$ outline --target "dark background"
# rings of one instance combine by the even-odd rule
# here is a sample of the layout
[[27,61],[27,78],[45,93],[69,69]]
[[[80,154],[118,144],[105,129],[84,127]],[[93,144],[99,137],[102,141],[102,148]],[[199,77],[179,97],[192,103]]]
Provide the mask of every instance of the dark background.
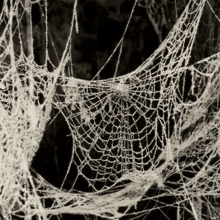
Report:
[[[93,78],[111,54],[119,41],[123,33],[132,9],[134,0],[82,0],[78,2],[77,10],[79,25],[79,34],[74,31],[72,39],[72,54],[73,72],[75,77],[89,80]],[[123,75],[134,70],[146,59],[151,55],[161,42],[167,35],[184,9],[188,1],[173,1],[155,0],[148,8],[137,6],[124,39],[123,47],[123,51],[117,75]],[[63,117],[59,114],[53,122],[47,126],[40,148],[33,162],[33,167],[49,182],[58,187],[60,186],[65,175],[70,158],[72,143],[71,137],[66,136],[70,133]],[[50,58],[55,65],[58,65],[60,59],[66,43],[69,32],[72,14],[73,0],[49,0],[48,5],[49,45],[49,52]],[[218,39],[219,28],[217,20],[215,19],[208,6],[206,5],[197,35],[190,62],[193,63],[218,51],[219,40]],[[45,30],[44,21],[41,15],[41,10],[38,4],[34,4],[33,9],[35,59],[38,64],[43,64],[45,59],[44,54]],[[132,218],[149,220],[152,219],[176,219],[176,209],[168,206],[139,217],[133,216],[127,216],[121,219],[132,219]],[[111,60],[106,66],[97,79],[105,79],[113,77],[116,65],[118,54],[118,50]],[[76,175],[76,171],[73,166],[71,173],[68,177],[64,186],[67,189],[71,188],[73,182]],[[153,201],[139,203],[136,211],[153,208],[156,203]],[[150,189],[146,196],[158,195],[162,193],[157,187]],[[85,219],[84,216],[77,215],[73,216],[69,215],[62,215],[62,219]],[[158,24],[161,36],[156,32],[149,15],[150,14]],[[161,201],[170,204],[176,201],[175,197],[170,196],[162,199]],[[218,14],[220,1],[210,1]],[[87,183],[82,180],[81,189],[86,191],[87,187]],[[100,219],[102,218],[91,216],[85,216],[89,219]],[[52,113],[52,118],[57,115],[57,111],[53,109]],[[190,219],[192,216],[186,214],[184,219]],[[144,7],[145,1],[139,1]]]
[[[79,0],[77,8],[79,27],[79,34],[74,31],[71,44],[72,46],[72,53],[73,73],[75,77],[88,80],[93,78],[111,54],[121,38],[129,18],[132,8],[134,4],[134,0]],[[124,39],[123,46],[123,51],[118,71],[117,76],[126,74],[136,69],[143,61],[149,57],[160,44],[174,25],[187,3],[187,0],[153,0],[148,1],[140,0],[142,7],[137,5]],[[38,172],[49,182],[58,187],[60,186],[65,175],[70,159],[72,143],[71,137],[67,136],[70,132],[62,115],[58,113],[56,109],[53,109],[51,115],[52,120],[56,115],[56,120],[48,124],[39,150],[36,155],[32,164],[33,168]],[[50,58],[54,65],[58,65],[63,53],[69,33],[72,15],[72,11],[74,0],[48,0],[48,13],[49,43],[48,48]],[[219,26],[217,20],[206,4],[192,53],[190,64],[202,59],[219,51]],[[44,64],[45,56],[45,21],[42,15],[44,12],[43,1],[32,5],[32,12],[34,47],[35,61],[39,64]],[[147,220],[154,219],[176,219],[176,209],[167,207],[157,211],[153,211],[148,215],[141,216],[134,218]],[[113,77],[115,71],[118,54],[118,49],[115,54],[97,79],[105,79]],[[74,166],[63,188],[70,189],[76,175]],[[150,201],[146,203],[142,202],[139,203],[136,211],[144,210],[146,206],[149,209],[155,205],[155,201]],[[220,1],[209,1],[215,10],[216,14],[220,14]],[[77,215],[73,216],[69,215],[62,215],[61,219],[85,219],[84,216]],[[149,196],[163,193],[155,187],[148,191]],[[163,198],[167,204],[175,202],[175,197]],[[100,219],[102,218],[91,216],[86,216],[87,219]],[[82,182],[81,190],[86,190],[86,183]],[[152,22],[152,18],[157,24],[158,32]],[[131,219],[136,216],[128,216],[121,219]],[[184,219],[190,219],[191,216],[186,215]],[[54,217],[51,219],[58,219]]]

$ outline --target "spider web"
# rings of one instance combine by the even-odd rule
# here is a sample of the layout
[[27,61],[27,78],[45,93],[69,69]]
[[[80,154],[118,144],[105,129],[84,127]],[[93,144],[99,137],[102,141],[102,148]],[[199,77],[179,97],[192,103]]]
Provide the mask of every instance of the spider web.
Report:
[[[0,173],[0,208],[4,219],[12,219],[12,216],[23,216],[30,218],[35,215],[40,219],[46,219],[51,215],[58,215],[63,213],[80,214],[91,214],[111,219],[118,219],[126,215],[130,208],[137,205],[141,201],[147,202],[152,199],[156,202],[154,207],[144,210],[145,214],[165,206],[157,197],[147,196],[147,192],[155,184],[164,192],[162,196],[173,195],[179,201],[170,205],[177,209],[177,219],[184,218],[184,212],[189,212],[196,220],[202,219],[202,204],[205,203],[209,213],[209,218],[219,217],[219,213],[215,206],[209,203],[208,196],[213,195],[218,199],[219,183],[219,92],[219,64],[220,54],[216,54],[192,65],[188,65],[193,45],[202,13],[206,0],[191,0],[167,37],[156,51],[140,66],[134,71],[126,75],[105,80],[87,81],[69,77],[73,73],[66,67],[71,66],[70,43],[73,27],[77,30],[76,1],[74,5],[70,34],[62,58],[58,67],[53,66],[48,54],[48,39],[46,38],[45,64],[41,67],[34,62],[33,42],[31,30],[32,25],[30,12],[33,2],[29,1],[4,1],[3,9],[0,16],[3,29],[0,40],[0,66],[1,70],[0,93],[1,104],[0,129],[1,142],[0,147],[1,166]],[[71,190],[58,189],[49,183],[36,173],[30,173],[31,163],[38,149],[46,125],[50,119],[52,105],[62,113],[69,127],[73,141],[71,158],[64,182],[68,175],[72,166],[77,167],[77,175],[73,184]],[[76,185],[80,183],[80,178],[86,180],[92,192],[82,192],[76,189]],[[25,13],[30,30],[24,33],[22,29],[22,17]],[[22,33],[30,37],[28,44],[29,51],[25,53]],[[46,207],[43,202],[49,199],[53,201],[51,207]],[[190,76],[192,85],[187,89],[185,81]],[[46,32],[47,37],[47,6],[45,2]],[[177,181],[171,178],[176,175],[180,176]],[[14,42],[17,37],[19,43],[18,47]],[[126,207],[124,212],[118,210],[122,207]],[[62,88],[62,92],[58,93],[58,88]],[[186,204],[191,205],[188,209]],[[49,65],[52,70],[48,70]]]
[[[98,181],[103,181],[104,189],[109,184],[117,182],[122,176],[131,173],[131,179],[140,173],[142,174],[151,170],[155,170],[159,163],[158,157],[166,148],[171,138],[180,138],[181,136],[173,130],[172,126],[179,125],[180,115],[180,111],[184,106],[183,95],[184,97],[184,88],[181,87],[180,82],[185,76],[192,46],[202,12],[204,1],[199,4],[191,3],[186,7],[185,11],[166,39],[150,58],[135,71],[124,76],[106,80],[92,81],[84,81],[71,78],[63,78],[61,85],[64,89],[65,93],[63,97],[59,97],[56,93],[57,100],[66,100],[56,103],[68,122],[74,142],[73,145],[73,155],[72,162],[76,164],[78,168],[79,175],[83,175],[94,188],[96,190],[95,183]],[[84,174],[83,169],[86,167],[91,170],[87,173],[93,173],[94,177],[90,178]]]

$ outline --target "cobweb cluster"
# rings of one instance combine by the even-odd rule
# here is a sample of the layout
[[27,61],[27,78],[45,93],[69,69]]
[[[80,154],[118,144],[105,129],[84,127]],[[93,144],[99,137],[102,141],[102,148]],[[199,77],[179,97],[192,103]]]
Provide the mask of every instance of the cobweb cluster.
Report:
[[[100,216],[109,219],[118,219],[129,214],[138,216],[169,205],[160,199],[171,196],[176,198],[170,206],[176,209],[176,219],[181,220],[188,213],[195,219],[219,219],[218,201],[219,195],[220,141],[219,137],[220,117],[219,105],[220,89],[220,54],[215,54],[192,65],[189,62],[198,27],[206,0],[190,0],[184,11],[167,37],[150,57],[134,71],[125,75],[105,80],[96,80],[86,81],[72,77],[71,66],[71,39],[73,28],[77,30],[77,0],[74,4],[70,34],[62,58],[58,67],[53,66],[48,55],[47,40],[46,45],[45,65],[39,66],[34,61],[31,14],[32,1],[4,1],[0,18],[2,29],[0,39],[0,138],[0,209],[3,219],[12,219],[16,216],[30,219],[34,216],[40,219],[47,219],[51,216],[65,213]],[[77,174],[70,190],[55,187],[37,173],[31,172],[31,163],[39,147],[46,125],[49,121],[52,107],[56,108],[65,118],[72,136],[72,152],[64,183],[72,166],[77,167]],[[82,178],[87,181],[90,192],[82,192],[75,188]],[[155,201],[154,207],[146,206],[141,212],[131,208],[138,206],[139,202],[146,204],[150,201]],[[147,195],[151,188],[157,186],[162,192],[158,195]],[[25,32],[22,28],[22,16],[26,16],[29,31]],[[28,53],[24,51],[25,35],[27,40]],[[46,35],[47,35],[47,17],[45,13]],[[44,204],[48,200],[52,201],[50,206]],[[45,3],[45,12],[47,12],[47,4]]]

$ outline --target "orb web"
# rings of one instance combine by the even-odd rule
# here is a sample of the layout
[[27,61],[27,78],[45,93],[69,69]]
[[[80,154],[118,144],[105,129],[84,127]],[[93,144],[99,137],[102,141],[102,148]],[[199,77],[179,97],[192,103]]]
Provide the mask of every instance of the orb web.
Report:
[[[54,66],[49,57],[48,50],[48,38],[47,2],[44,3],[46,41],[45,64],[40,66],[34,60],[31,8],[37,2],[18,0],[14,2],[5,0],[1,14],[0,61],[1,74],[0,81],[0,135],[1,139],[0,148],[0,207],[2,215],[5,219],[10,219],[14,216],[24,216],[28,219],[36,216],[40,219],[47,219],[51,216],[65,213],[86,215],[90,214],[111,219],[118,219],[128,214],[133,207],[137,207],[139,202],[155,201],[155,207],[147,208],[142,212],[134,211],[135,215],[148,214],[155,209],[159,210],[166,205],[156,196],[148,196],[148,192],[154,185],[163,191],[162,196],[175,196],[176,202],[169,205],[175,208],[177,219],[183,219],[185,211],[189,213],[197,220],[207,217],[211,219],[219,217],[218,207],[209,202],[210,195],[217,201],[219,190],[219,84],[219,65],[220,54],[218,53],[193,64],[189,63],[198,27],[206,0],[191,0],[166,38],[152,55],[134,71],[123,76],[102,80],[93,80],[89,81],[73,78],[71,70],[66,67],[71,66],[71,38],[74,27],[78,32],[77,15],[77,0],[74,4],[70,33],[58,67]],[[56,108],[64,117],[69,128],[72,139],[72,154],[63,184],[64,184],[72,166],[76,167],[77,173],[71,189],[57,188],[48,182],[31,168],[31,163],[39,147],[46,125],[49,121],[52,107]],[[83,192],[75,188],[80,182],[82,177],[87,182],[90,192]],[[29,29],[25,33],[21,25],[24,15]],[[191,82],[187,90],[185,80],[190,76]],[[48,207],[44,204],[47,199],[52,200],[52,205]],[[202,210],[204,203],[208,211],[204,214]],[[23,35],[27,36],[27,43]],[[119,210],[124,207],[124,211]]]

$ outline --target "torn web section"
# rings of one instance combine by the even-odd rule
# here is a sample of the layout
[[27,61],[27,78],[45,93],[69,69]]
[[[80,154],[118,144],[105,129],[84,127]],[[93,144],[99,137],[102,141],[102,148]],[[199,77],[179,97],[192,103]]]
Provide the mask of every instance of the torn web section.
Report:
[[[33,158],[39,146],[47,121],[48,121],[51,108],[51,96],[52,78],[49,79],[41,76],[47,71],[43,67],[39,67],[32,58],[26,56],[24,47],[21,35],[25,38],[26,35],[21,28],[22,24],[21,19],[24,18],[21,14],[25,15],[25,10],[22,6],[22,1],[4,1],[4,12],[3,19],[6,25],[1,25],[0,47],[0,111],[1,109],[0,120],[1,124],[0,131],[1,142],[0,143],[0,154],[1,159],[0,164],[0,185],[1,191],[0,195],[1,207],[4,219],[10,219],[16,215],[20,214],[22,216],[28,217],[36,214],[34,210],[38,210],[41,216],[41,211],[42,205],[38,199],[29,170]],[[40,101],[39,94],[45,99]]]
[[[196,123],[201,117],[207,119],[207,116],[213,117],[213,111],[217,112],[219,103],[219,67],[220,69],[219,60],[219,53],[218,53],[199,62],[186,68],[186,71],[189,71],[192,77],[191,80],[191,85],[190,89],[188,93],[188,100],[183,104],[185,111],[183,115],[183,120],[182,118],[183,123],[181,127],[185,129],[188,126]],[[193,99],[191,98],[193,95]]]
[[[204,171],[207,169],[214,169],[219,170],[219,164],[218,166],[219,156],[215,153],[218,152],[219,140],[219,98],[220,94],[219,85],[219,54],[215,54],[187,68],[193,76],[192,78],[195,82],[189,91],[189,96],[193,94],[196,98],[194,100],[188,99],[182,106],[182,111],[178,126],[178,135],[175,131],[171,137],[171,149],[173,161],[178,165],[180,171],[175,171],[181,174],[185,183],[189,181],[193,184],[189,190],[194,190],[191,188],[196,187],[198,191],[204,192],[204,186],[212,184],[216,185],[211,177]],[[212,161],[216,161],[214,165]]]
[[[56,74],[55,73],[47,74],[47,63],[43,66],[39,66],[34,62],[33,51],[32,25],[31,12],[32,6],[30,1],[7,1],[5,0],[2,17],[5,23],[0,39],[0,68],[1,72],[0,77],[0,93],[1,103],[6,111],[8,119],[16,127],[10,131],[13,135],[18,137],[24,154],[27,156],[27,160],[30,162],[37,150],[47,121],[50,113],[52,96],[54,91],[52,87],[54,87],[53,78]],[[27,28],[23,27],[27,24]]]

